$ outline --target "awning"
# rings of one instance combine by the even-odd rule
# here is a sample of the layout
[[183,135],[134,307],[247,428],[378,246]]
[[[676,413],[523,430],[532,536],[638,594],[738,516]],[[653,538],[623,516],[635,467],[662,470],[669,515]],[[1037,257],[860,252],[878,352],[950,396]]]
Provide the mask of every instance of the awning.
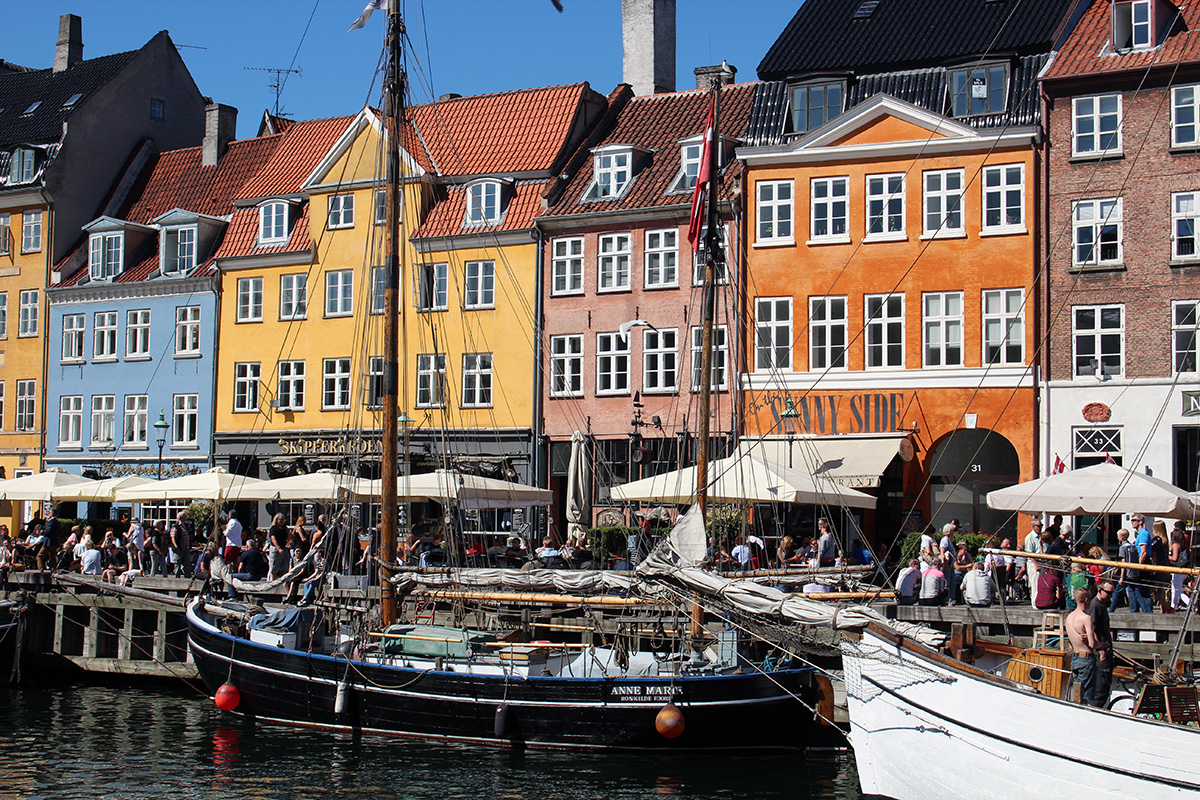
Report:
[[744,439],[738,447],[744,452],[757,453],[768,459],[817,476],[824,476],[841,485],[853,488],[874,488],[879,486],[881,474],[898,455],[904,462],[913,459],[912,441],[905,432],[885,435],[861,436],[852,435],[832,436],[796,436],[789,438]]

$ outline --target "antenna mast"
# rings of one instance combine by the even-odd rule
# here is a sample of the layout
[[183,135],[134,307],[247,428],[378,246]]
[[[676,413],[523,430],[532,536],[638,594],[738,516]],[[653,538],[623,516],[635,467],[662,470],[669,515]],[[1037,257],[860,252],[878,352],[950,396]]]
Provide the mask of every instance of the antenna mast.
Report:
[[267,85],[273,92],[275,98],[274,105],[274,116],[280,116],[280,99],[285,81],[284,75],[295,74],[302,77],[302,68],[273,68],[251,67],[244,67],[245,70],[254,71],[261,71],[271,73],[273,77],[273,81]]

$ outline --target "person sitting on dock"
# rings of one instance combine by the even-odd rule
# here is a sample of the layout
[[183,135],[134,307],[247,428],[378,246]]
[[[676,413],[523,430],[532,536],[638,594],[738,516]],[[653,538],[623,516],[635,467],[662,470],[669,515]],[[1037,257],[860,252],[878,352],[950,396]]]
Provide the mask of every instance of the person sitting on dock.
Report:
[[992,580],[986,572],[983,562],[976,562],[973,568],[964,575],[962,585],[962,593],[963,599],[968,606],[975,607],[987,607],[992,605],[994,596]]
[[743,571],[748,570],[751,557],[751,551],[747,544],[744,536],[740,535],[737,538],[737,544],[732,550],[730,554],[733,559],[738,562],[739,569]]
[[1035,596],[1035,608],[1039,610],[1050,610],[1063,608],[1063,586],[1056,570],[1049,566],[1044,566],[1038,571],[1037,588]]
[[129,569],[128,555],[123,548],[113,539],[108,548],[107,557],[104,569],[101,574],[102,581],[116,583],[119,576]]
[[44,571],[53,554],[49,552],[49,541],[43,531],[42,523],[40,521],[33,525],[25,541],[16,545],[16,552],[18,556],[22,557],[27,570],[35,563],[38,570]]
[[243,580],[256,581],[262,580],[267,576],[269,568],[267,560],[254,537],[250,537],[239,557],[237,565],[238,574],[247,576]]
[[83,554],[81,558],[81,573],[87,575],[101,576],[103,557],[97,545],[88,538],[88,548]]
[[926,564],[921,576],[921,583],[919,604],[923,606],[940,606],[945,604],[946,598],[946,580],[939,564]]
[[898,576],[896,584],[896,600],[899,605],[914,605],[918,602],[919,582],[921,578],[920,563],[918,559],[911,559],[908,566],[901,570]]
[[[1090,596],[1086,587],[1075,590],[1074,600],[1077,608],[1067,617],[1066,629],[1074,654],[1072,661],[1072,671],[1075,681],[1081,688],[1080,696],[1081,703],[1088,703],[1093,694],[1096,671],[1095,637],[1092,618],[1087,611],[1089,604]],[[1054,570],[1044,570],[1052,574]]]

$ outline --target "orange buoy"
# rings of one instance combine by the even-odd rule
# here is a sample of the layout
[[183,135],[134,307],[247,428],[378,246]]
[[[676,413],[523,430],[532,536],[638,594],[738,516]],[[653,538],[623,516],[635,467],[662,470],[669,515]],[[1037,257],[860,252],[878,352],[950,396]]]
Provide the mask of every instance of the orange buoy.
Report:
[[664,737],[670,739],[676,738],[683,733],[685,726],[684,716],[678,707],[673,703],[668,703],[658,713],[655,720],[656,731]]
[[216,704],[221,710],[228,711],[232,711],[237,708],[240,702],[240,692],[236,687],[230,684],[223,684],[217,691],[214,699]]

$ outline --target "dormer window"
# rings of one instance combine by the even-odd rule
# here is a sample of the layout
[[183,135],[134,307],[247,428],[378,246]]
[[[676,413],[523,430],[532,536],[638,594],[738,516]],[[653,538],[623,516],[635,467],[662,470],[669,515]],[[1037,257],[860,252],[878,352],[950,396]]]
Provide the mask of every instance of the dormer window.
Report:
[[33,180],[35,167],[35,151],[31,148],[18,148],[13,152],[10,169],[10,183],[26,183]]
[[263,245],[283,244],[287,241],[288,231],[288,203],[280,201],[267,202],[259,208],[259,218],[260,228],[258,244]]
[[627,190],[632,181],[636,164],[637,153],[647,151],[636,146],[626,145],[607,145],[593,149],[593,179],[581,200],[586,201],[607,200],[618,198]]
[[703,150],[703,134],[683,141],[680,147],[680,170],[667,193],[679,193],[692,191],[695,186],[700,167]]
[[68,98],[63,104],[62,108],[67,108],[71,107],[77,103],[82,97],[82,93],[75,93]]
[[478,182],[469,186],[467,190],[466,215],[464,225],[473,226],[498,223],[500,219],[500,182],[492,180]]
[[196,265],[196,246],[197,228],[193,226],[176,228],[167,228],[163,233],[161,269],[163,274],[187,275]]
[[109,280],[121,273],[123,264],[124,232],[117,232],[91,233],[90,240],[89,273],[92,280]]
[[952,117],[962,117],[1003,113],[1006,107],[1007,83],[1007,67],[1002,64],[990,64],[948,70],[948,88]]
[[790,91],[790,111],[791,133],[802,133],[816,129],[843,112],[844,84],[840,81],[809,84],[792,87]]
[[1152,0],[1128,0],[1113,3],[1113,31],[1112,38],[1114,49],[1119,50],[1142,49],[1154,46],[1152,19]]

